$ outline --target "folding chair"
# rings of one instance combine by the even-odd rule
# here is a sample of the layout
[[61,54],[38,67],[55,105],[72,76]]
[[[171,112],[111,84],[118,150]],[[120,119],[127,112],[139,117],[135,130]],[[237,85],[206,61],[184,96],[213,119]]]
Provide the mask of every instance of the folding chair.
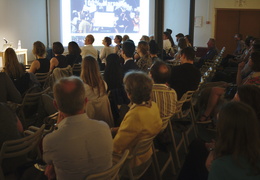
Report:
[[110,168],[108,170],[98,173],[87,176],[86,180],[119,180],[118,174],[120,169],[125,161],[129,153],[129,150],[125,150],[125,151],[120,160]]

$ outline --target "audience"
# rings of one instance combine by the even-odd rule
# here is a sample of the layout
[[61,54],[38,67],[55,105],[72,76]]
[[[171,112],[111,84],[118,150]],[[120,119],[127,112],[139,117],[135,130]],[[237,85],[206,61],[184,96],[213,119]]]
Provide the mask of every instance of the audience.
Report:
[[23,64],[21,63],[19,63],[17,56],[13,48],[7,48],[5,52],[5,64],[3,70],[6,74],[10,77],[18,91],[19,91],[21,95],[25,95],[24,94],[33,84],[31,80],[30,75],[29,73],[25,71],[25,68]]
[[[217,131],[217,136],[218,136],[214,151],[211,151],[206,164],[209,170],[209,180],[236,179],[250,179],[254,180],[260,179],[260,138],[259,129],[260,125],[258,120],[253,109],[247,105],[239,102],[230,102],[223,107],[220,111],[218,116]],[[211,165],[211,159],[213,160]]]
[[69,41],[68,48],[69,53],[70,54],[66,55],[66,57],[68,64],[68,66],[69,64],[72,68],[74,64],[80,64],[82,61],[81,50],[77,43],[73,41],[71,41],[70,43]]
[[135,63],[133,59],[133,57],[135,50],[135,45],[132,41],[128,40],[129,41],[125,41],[123,44],[121,55],[123,57],[124,61],[124,63],[122,67],[123,68],[123,72],[124,74],[129,71],[131,70],[135,70],[139,69],[137,65]]
[[176,36],[176,42],[178,42],[180,38],[184,38],[184,34],[180,33],[179,32]]
[[184,39],[185,39],[187,46],[188,47],[193,47],[192,37],[189,35],[185,35]]
[[[150,97],[152,89],[152,79],[148,77],[145,73],[138,71],[129,72],[125,75],[124,79],[125,89],[129,98],[132,103],[130,109],[125,116],[121,124],[113,141],[113,151],[117,153],[123,153],[126,149],[133,150],[138,141],[143,140],[141,139],[152,137],[156,135],[161,131],[162,121],[160,117],[160,113],[156,103],[152,102]],[[143,155],[138,156],[134,159],[133,166],[138,166],[145,162],[151,157],[152,153],[152,148],[148,152]]]
[[137,64],[140,70],[145,71],[143,72],[148,72],[150,67],[151,67],[152,63],[152,60],[150,56],[149,55],[149,44],[145,41],[140,41],[138,44],[137,48],[137,52],[140,57],[140,58],[137,62]]
[[157,61],[161,59],[158,57],[158,52],[159,50],[158,45],[155,40],[151,40],[149,43],[150,56],[152,60],[152,64],[153,63]]
[[207,41],[208,50],[206,54],[207,55],[203,55],[205,56],[201,57],[199,61],[195,63],[195,65],[197,68],[201,68],[205,63],[206,62],[210,60],[214,60],[213,59],[218,53],[218,49],[217,51],[215,39],[211,38],[210,38],[208,42]]
[[85,89],[82,81],[75,77],[68,77],[70,78],[59,79],[54,86],[53,93],[54,91],[54,105],[59,111],[59,113],[57,125],[58,129],[44,137],[43,142],[43,159],[48,165],[45,171],[45,173],[49,179],[55,179],[69,180],[73,179],[84,180],[88,175],[106,170],[112,166],[112,136],[107,124],[101,121],[89,119],[85,112],[85,106],[87,101],[85,93]]
[[101,74],[99,70],[97,62],[93,56],[87,56],[83,59],[82,64],[81,74],[80,76],[84,83],[85,93],[87,100],[86,108],[86,112],[89,118],[93,119],[102,120],[106,122],[110,127],[114,126],[113,118],[108,97],[106,92],[107,86],[105,82],[102,78]]
[[114,39],[114,43],[116,43],[116,45],[114,49],[114,52],[120,56],[122,47],[122,42],[121,44],[122,40],[122,36],[118,35],[116,35]]
[[178,43],[178,51],[174,56],[174,61],[179,61],[181,56],[181,51],[188,46],[187,45],[187,44],[185,39],[183,38],[179,38]]
[[155,102],[156,102],[159,108],[161,117],[167,117],[172,116],[175,112],[176,107],[177,97],[175,90],[167,86],[167,82],[169,79],[171,74],[171,70],[170,68],[165,62],[161,61],[156,61],[152,66],[150,72],[150,74],[154,82],[152,90],[152,95],[151,99]]
[[201,78],[200,71],[193,65],[195,56],[195,52],[192,47],[186,47],[188,48],[184,48],[181,52],[181,58],[180,56],[181,65],[177,66],[173,66],[171,72],[171,76],[169,80],[169,84],[171,88],[172,88],[176,91],[178,100],[182,97],[182,95],[188,91],[193,91],[197,89]]
[[93,44],[95,40],[93,35],[90,34],[86,36],[85,39],[85,47],[84,45],[81,49],[81,54],[82,58],[84,58],[88,55],[92,55],[97,61],[98,57],[98,51],[94,48]]
[[122,39],[122,42],[124,42],[130,39],[128,35],[124,35]]
[[33,73],[45,73],[49,72],[50,64],[50,60],[46,58],[46,49],[44,44],[40,41],[35,41],[33,45],[33,51],[32,49],[33,54],[35,57],[36,58],[32,63],[28,72]]
[[109,37],[105,37],[102,42],[102,43],[104,46],[104,47],[101,51],[100,56],[100,60],[101,58],[102,63],[106,64],[106,59],[108,55],[113,53],[114,51],[114,49],[111,45],[111,38]]
[[62,55],[64,51],[64,49],[63,45],[59,42],[54,42],[53,45],[53,52],[55,56],[50,60],[50,71],[53,71],[56,67],[60,68],[64,68],[68,66],[68,63],[66,57],[63,55]]

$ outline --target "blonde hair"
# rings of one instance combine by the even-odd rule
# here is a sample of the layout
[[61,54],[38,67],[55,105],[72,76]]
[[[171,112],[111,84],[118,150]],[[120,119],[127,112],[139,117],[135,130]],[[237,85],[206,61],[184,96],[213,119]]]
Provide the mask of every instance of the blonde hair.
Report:
[[100,96],[105,93],[105,87],[104,82],[101,75],[96,59],[92,56],[89,55],[85,57],[82,62],[81,74],[80,76],[84,83],[85,83],[91,87],[92,89],[93,92],[95,87],[96,89],[97,87],[98,93],[99,97]]
[[22,77],[25,73],[25,71],[23,65],[18,62],[17,56],[13,48],[7,48],[5,52],[5,65],[3,69],[11,78],[16,79]]

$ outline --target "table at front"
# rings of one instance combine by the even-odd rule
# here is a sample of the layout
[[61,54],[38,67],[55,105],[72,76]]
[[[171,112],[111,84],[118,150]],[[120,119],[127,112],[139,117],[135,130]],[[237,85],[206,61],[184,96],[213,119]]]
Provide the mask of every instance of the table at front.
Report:
[[[17,55],[24,55],[24,65],[27,65],[27,49],[16,49],[15,51]],[[4,68],[4,51],[0,51],[0,57],[2,57],[2,65]]]

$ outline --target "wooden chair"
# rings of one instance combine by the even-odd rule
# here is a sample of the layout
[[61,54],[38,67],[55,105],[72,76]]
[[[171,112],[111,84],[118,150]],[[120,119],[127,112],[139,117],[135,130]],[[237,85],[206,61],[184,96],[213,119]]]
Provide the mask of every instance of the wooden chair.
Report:
[[120,169],[125,161],[129,153],[129,150],[125,150],[124,154],[122,155],[120,160],[110,168],[107,170],[103,172],[98,173],[87,176],[86,180],[119,180],[118,174]]
[[[34,133],[29,133],[29,135],[23,138],[15,140],[12,140],[4,142],[1,148],[0,155],[0,179],[3,180],[5,179],[4,174],[2,168],[2,163],[4,159],[19,157],[24,155],[28,155],[28,153],[36,149],[37,149],[38,157],[39,158],[41,158],[41,154],[38,146],[40,141],[42,137],[42,135],[45,125],[43,125]],[[28,134],[26,130],[24,134]]]
[[148,152],[152,148],[154,136],[152,137],[140,140],[135,147],[128,157],[125,163],[122,168],[122,171],[119,172],[120,178],[121,176],[126,177],[131,180],[136,180],[142,177],[147,170],[150,166],[152,163],[154,175],[156,176],[156,171],[154,166],[153,157],[152,155],[146,162],[145,162],[140,165],[135,167],[131,167],[131,164],[135,157],[142,155]]
[[[24,127],[26,128],[34,123],[37,119],[36,114],[37,116],[37,111],[41,96],[41,95],[46,93],[51,89],[49,88],[48,88],[43,91],[35,93],[26,93],[23,99],[22,104],[19,105],[18,109],[18,113],[21,121]],[[33,111],[35,112],[31,113],[30,111],[31,116],[27,116],[27,112],[32,110]],[[30,109],[31,108],[33,109]]]
[[[172,154],[170,150],[171,149],[167,149],[167,160],[164,162],[162,167],[159,166],[159,164],[157,156],[157,152],[160,153],[158,149],[155,149],[155,146],[153,145],[153,153],[155,165],[157,173],[158,179],[160,179],[161,180],[164,173],[167,168],[171,165],[171,169],[174,174],[176,174],[176,168],[173,161]],[[166,133],[169,133],[169,127],[168,129],[169,123],[171,116],[167,117],[163,117],[162,120],[162,129],[160,133],[163,133],[166,129]]]

